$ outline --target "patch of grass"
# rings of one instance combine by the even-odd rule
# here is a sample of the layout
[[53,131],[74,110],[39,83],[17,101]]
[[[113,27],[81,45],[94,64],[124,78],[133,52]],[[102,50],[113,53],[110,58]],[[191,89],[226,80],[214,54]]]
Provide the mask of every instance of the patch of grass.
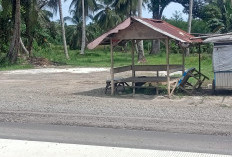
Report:
[[26,69],[30,69],[34,67],[33,66],[28,64],[24,65],[18,64],[13,64],[15,65],[6,66],[2,66],[0,67],[0,71],[16,70]]
[[[86,53],[84,55],[80,55],[80,50],[69,50],[70,60],[66,60],[62,46],[57,46],[51,45],[50,47],[37,49],[35,53],[34,52],[35,57],[39,57],[46,58],[51,61],[58,63],[62,65],[67,65],[83,67],[110,67],[110,52],[109,47],[104,48],[102,47],[92,51],[86,50]],[[213,76],[212,63],[212,58],[211,54],[204,53],[201,57],[201,72],[210,78],[210,81],[206,80],[206,83],[212,83]],[[114,61],[115,67],[129,65],[131,65],[131,54],[129,49],[127,53],[123,52],[114,52]],[[145,52],[145,56],[147,61],[144,65],[155,65],[166,64],[166,56],[164,51],[156,55],[149,55],[148,52]],[[192,55],[186,58],[185,63],[186,69],[193,67],[198,68],[198,54],[190,54]],[[170,64],[182,64],[182,54],[175,54],[173,52],[170,56]],[[1,67],[0,66],[0,70],[7,70],[20,69],[33,68],[29,65],[22,65],[17,65]],[[137,58],[137,54],[135,54],[135,58]],[[136,61],[135,59],[135,63],[138,64]]]
[[26,60],[23,58],[19,58],[17,62],[18,63],[13,64],[13,65],[8,63],[8,61],[4,60],[3,59],[0,65],[0,71],[15,70],[26,69],[30,69],[34,67],[34,66],[28,63],[27,60]]

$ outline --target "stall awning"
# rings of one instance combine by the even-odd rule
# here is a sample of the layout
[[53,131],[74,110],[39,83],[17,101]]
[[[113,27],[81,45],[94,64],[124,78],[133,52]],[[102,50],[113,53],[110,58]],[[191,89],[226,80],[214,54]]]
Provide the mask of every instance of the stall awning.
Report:
[[[113,29],[105,33],[87,45],[88,49],[93,49],[99,45],[105,45],[109,44],[110,37],[112,37],[114,41],[115,42],[119,42],[125,40],[134,39],[139,40],[137,39],[145,40],[158,39],[167,38],[167,37],[182,43],[187,43],[191,44],[196,43],[200,43],[203,41],[200,39],[194,39],[194,36],[193,36],[186,32],[162,20],[157,20],[145,18],[130,17],[120,24],[118,25]],[[137,36],[134,35],[137,34]]]

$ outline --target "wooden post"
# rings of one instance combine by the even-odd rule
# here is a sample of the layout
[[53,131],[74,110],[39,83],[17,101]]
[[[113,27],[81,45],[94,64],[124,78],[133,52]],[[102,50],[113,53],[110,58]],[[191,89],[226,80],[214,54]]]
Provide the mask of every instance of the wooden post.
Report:
[[182,48],[182,77],[185,71],[185,50],[186,49]]
[[[201,45],[199,45],[199,73],[201,73]],[[199,75],[199,79],[201,79],[201,75]]]
[[[155,83],[157,83],[156,88],[156,95],[160,94],[159,93],[158,88],[158,82]],[[159,77],[159,71],[157,71],[157,77]]]
[[170,93],[171,95],[170,90],[170,67],[169,63],[170,65],[169,60],[169,39],[167,39],[165,40],[166,50],[166,55],[167,69],[167,86],[168,96],[170,99]]
[[[135,74],[134,65],[135,65],[134,60],[135,56],[134,58],[135,43],[134,42],[136,41],[132,40],[131,39],[132,45],[132,53],[131,51],[132,55],[132,74],[133,80],[135,78]],[[133,90],[133,97],[135,94],[135,82],[132,82]]]
[[111,56],[111,95],[114,95],[115,90],[114,87],[115,89],[114,84],[114,61],[113,46],[113,42],[111,37],[110,42]]

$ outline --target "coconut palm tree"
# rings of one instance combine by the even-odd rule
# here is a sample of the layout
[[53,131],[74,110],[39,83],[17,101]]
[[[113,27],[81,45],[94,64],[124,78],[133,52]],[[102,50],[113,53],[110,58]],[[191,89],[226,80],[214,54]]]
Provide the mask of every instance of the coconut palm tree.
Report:
[[[161,0],[163,1],[157,0],[150,0],[149,4],[148,2],[148,8],[150,12],[151,10],[152,14],[152,18],[155,19],[161,19],[163,12],[166,6],[170,3],[171,3],[171,0]],[[152,48],[150,54],[156,54],[160,52],[160,40],[153,40],[152,43]]]
[[80,48],[81,46],[82,28],[82,24],[80,18],[76,15],[76,11],[75,10],[71,10],[70,12],[72,15],[72,17],[70,17],[68,16],[64,18],[65,21],[69,21],[74,24],[72,25],[67,26],[66,31],[67,29],[67,42],[71,50],[75,50]]
[[135,16],[137,11],[138,4],[138,0],[114,0],[112,6],[115,7],[116,13],[121,15],[125,15],[124,18],[130,17],[131,16]]
[[82,18],[82,40],[81,53],[79,54],[84,54],[85,47],[86,43],[86,17],[90,15],[92,13],[98,9],[98,6],[95,0],[72,0],[70,7],[74,7],[74,8],[76,11],[76,15],[80,18]]
[[191,28],[192,20],[193,6],[193,0],[189,0],[189,12],[188,25],[188,33],[191,33]]
[[[189,12],[188,25],[188,33],[191,33],[192,20],[193,6],[193,0],[189,0]],[[190,50],[188,47],[186,51],[186,56],[189,56],[190,54]]]
[[14,3],[15,7],[15,14],[14,19],[15,17],[14,24],[14,29],[13,36],[10,46],[9,52],[7,54],[6,58],[8,59],[9,63],[16,63],[19,51],[20,45],[20,37],[21,33],[20,29],[21,21],[20,14],[21,16],[20,11],[20,0],[16,0]]
[[[143,41],[140,41],[138,44],[138,62],[144,62],[145,60],[144,52]],[[142,18],[142,8],[143,0],[138,0],[138,17],[141,18]]]
[[54,12],[56,13],[59,7],[59,12],[61,25],[62,29],[62,36],[63,40],[64,52],[66,56],[66,59],[69,59],[69,57],[66,41],[66,37],[64,23],[63,13],[62,6],[62,1],[60,0],[49,0],[47,4],[47,6],[48,6],[53,9]]
[[99,11],[94,17],[94,19],[103,30],[107,30],[111,28],[112,28],[118,24],[122,21],[121,17],[117,14],[116,14],[115,10],[112,6],[112,3],[110,3],[107,1],[105,2],[102,3],[104,4],[99,5]]
[[85,13],[85,5],[84,0],[82,0],[82,38],[81,53],[79,53],[83,55],[85,50],[86,40],[86,20],[85,16],[86,18]]
[[[79,49],[81,48],[82,40],[82,19],[79,18],[76,14],[76,10],[71,10],[70,12],[72,15],[72,17],[65,17],[64,19],[65,21],[69,21],[74,24],[66,27],[67,31],[67,42],[70,47],[70,49],[74,50]],[[93,17],[88,17],[94,22],[89,23],[86,27],[86,41],[89,42],[91,41],[97,37],[102,33],[103,33],[101,28],[100,30],[98,23],[93,20]]]

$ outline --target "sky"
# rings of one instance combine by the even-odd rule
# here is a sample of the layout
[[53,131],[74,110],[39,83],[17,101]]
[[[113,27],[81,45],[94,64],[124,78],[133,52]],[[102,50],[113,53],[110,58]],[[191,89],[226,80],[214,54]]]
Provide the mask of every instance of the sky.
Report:
[[[183,19],[187,21],[188,15],[183,13],[183,9],[184,9],[182,5],[177,3],[170,3],[165,9],[163,13],[163,15],[167,18],[171,18],[174,12],[177,11],[181,12],[182,14]],[[66,16],[70,16],[69,9],[70,4],[72,0],[66,0],[66,2],[63,2],[63,11],[64,17]],[[146,18],[152,18],[152,13],[147,10],[149,9],[145,8],[143,10],[143,17]],[[53,17],[53,20],[58,20],[59,18],[59,13],[57,13],[57,15]]]

